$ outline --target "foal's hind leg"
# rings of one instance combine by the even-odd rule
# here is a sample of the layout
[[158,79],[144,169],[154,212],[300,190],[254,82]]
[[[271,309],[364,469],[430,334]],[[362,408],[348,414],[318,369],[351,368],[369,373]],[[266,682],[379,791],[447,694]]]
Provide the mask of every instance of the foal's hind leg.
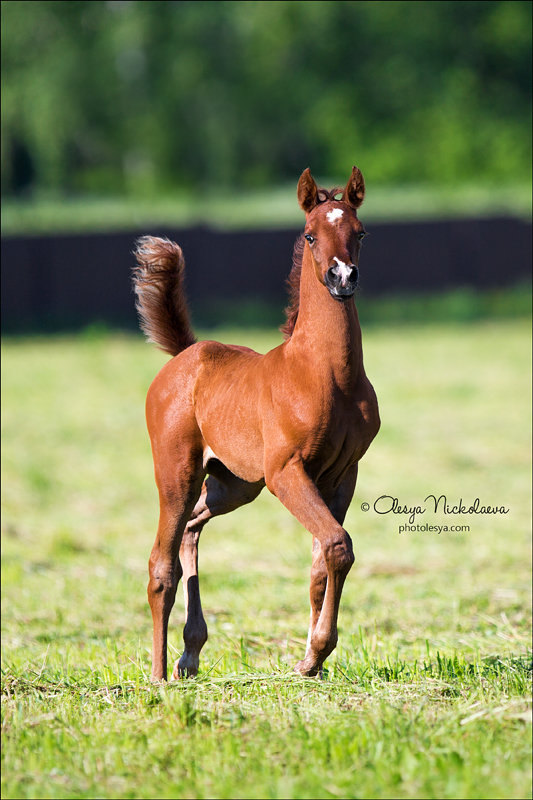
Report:
[[208,466],[216,474],[210,474],[204,483],[201,494],[183,534],[179,556],[182,568],[186,618],[186,622],[183,634],[185,649],[183,654],[174,666],[173,679],[197,675],[200,652],[207,639],[207,628],[202,610],[199,587],[198,572],[198,547],[200,534],[205,524],[214,516],[225,514],[255,499],[264,486],[264,482],[248,483],[238,478],[218,461]]
[[201,457],[201,451],[195,452],[184,447],[185,453],[174,466],[170,460],[159,457],[154,447],[154,457],[156,468],[156,477],[160,498],[160,514],[158,530],[149,561],[148,597],[151,609],[153,622],[152,681],[167,680],[167,637],[169,616],[174,603],[177,586],[182,573],[178,555],[184,528],[200,492],[204,474]]
[[203,524],[197,529],[190,528],[188,523],[183,535],[180,549],[179,558],[182,574],[186,618],[186,622],[183,634],[185,645],[184,653],[174,666],[172,678],[187,677],[195,676],[198,671],[200,650],[208,639],[207,628],[202,610],[199,588],[198,569],[198,547],[200,535]]

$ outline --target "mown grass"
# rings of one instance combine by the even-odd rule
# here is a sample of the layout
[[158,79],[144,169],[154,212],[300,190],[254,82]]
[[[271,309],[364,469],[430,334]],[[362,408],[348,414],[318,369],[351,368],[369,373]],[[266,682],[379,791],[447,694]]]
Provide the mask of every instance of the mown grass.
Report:
[[[145,391],[165,357],[137,337],[93,332],[75,337],[8,339],[3,344],[3,505],[2,602],[3,750],[3,797],[165,797],[226,798],[403,797],[531,797],[530,570],[530,354],[528,321],[520,319],[452,325],[371,327],[364,332],[365,364],[380,399],[383,428],[361,465],[359,482],[346,524],[354,539],[357,560],[343,592],[339,646],[329,660],[324,681],[301,679],[290,671],[305,647],[310,537],[266,491],[255,503],[210,523],[201,543],[201,589],[210,634],[197,680],[162,687],[149,685],[151,619],[146,600],[146,564],[155,531],[157,503],[143,413]],[[455,518],[427,511],[416,523],[469,524],[469,532],[397,532],[406,516],[374,513],[372,503],[386,493],[411,506],[432,493],[508,507],[508,514]],[[224,329],[216,337],[266,350],[280,340],[276,333]],[[179,594],[169,637],[172,657],[181,649],[182,608]]]
[[[204,224],[226,229],[301,226],[302,213],[296,201],[296,184],[262,190],[237,192],[211,190],[194,194],[157,195],[152,197],[52,196],[37,196],[20,200],[6,199],[2,205],[2,230],[4,235],[47,233],[67,233],[138,228],[143,229],[150,225],[185,226]],[[531,219],[531,184],[525,180],[521,185],[473,185],[432,187],[421,185],[378,187],[369,192],[365,202],[364,221],[420,220],[427,219],[508,215]],[[322,179],[321,185],[333,186],[336,182],[332,179]]]

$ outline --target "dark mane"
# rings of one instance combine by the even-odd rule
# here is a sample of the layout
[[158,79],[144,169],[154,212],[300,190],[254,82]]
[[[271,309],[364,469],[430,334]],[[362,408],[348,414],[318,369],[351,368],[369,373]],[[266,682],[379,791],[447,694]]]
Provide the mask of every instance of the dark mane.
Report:
[[[296,240],[293,251],[293,261],[291,270],[286,282],[287,284],[289,296],[289,304],[285,309],[286,321],[280,328],[285,340],[290,338],[294,330],[298,316],[299,308],[300,284],[303,254],[305,243],[304,235],[302,233]],[[321,189],[318,190],[318,202],[319,204],[337,199],[336,195],[344,191],[340,188],[335,188],[331,190]]]
[[286,282],[288,288],[289,298],[289,304],[285,309],[286,321],[280,328],[285,340],[290,338],[294,329],[298,315],[299,307],[300,283],[303,256],[305,241],[304,236],[302,233],[296,240],[293,251],[293,261],[291,270]]

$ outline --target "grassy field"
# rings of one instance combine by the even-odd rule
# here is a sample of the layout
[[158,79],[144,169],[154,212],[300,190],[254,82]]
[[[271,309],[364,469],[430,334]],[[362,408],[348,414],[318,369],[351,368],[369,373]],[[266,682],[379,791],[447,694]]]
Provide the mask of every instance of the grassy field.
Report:
[[[520,319],[453,325],[370,327],[364,337],[366,367],[379,395],[383,427],[361,465],[359,482],[346,524],[354,540],[357,561],[346,583],[341,610],[339,647],[328,660],[325,680],[303,679],[290,672],[306,646],[310,537],[266,490],[254,504],[212,522],[203,535],[200,566],[203,603],[210,634],[197,680],[160,687],[149,686],[151,619],[146,599],[147,561],[157,522],[157,500],[143,413],[145,390],[165,357],[136,337],[93,333],[70,338],[5,340],[3,347],[2,750],[2,797],[231,798],[523,798],[531,796],[530,572],[530,322]],[[399,533],[409,514],[376,514],[374,500],[388,494],[410,508],[432,495],[508,508],[505,514],[454,516],[429,508],[413,522],[420,528]],[[280,341],[276,333],[219,330],[217,338],[267,349]],[[181,652],[181,592],[170,625],[172,657]],[[469,531],[427,531],[425,525],[469,525]]]
[[[296,180],[294,184],[263,190],[236,192],[213,190],[191,194],[147,197],[70,197],[42,196],[21,200],[5,199],[2,205],[2,235],[113,230],[148,227],[152,225],[183,226],[206,224],[227,229],[301,226],[303,216],[296,200]],[[486,216],[515,216],[531,219],[531,183],[526,181],[519,185],[471,185],[434,187],[421,185],[378,187],[367,193],[363,217],[365,222]],[[336,182],[332,179],[321,179],[320,185],[332,187]]]

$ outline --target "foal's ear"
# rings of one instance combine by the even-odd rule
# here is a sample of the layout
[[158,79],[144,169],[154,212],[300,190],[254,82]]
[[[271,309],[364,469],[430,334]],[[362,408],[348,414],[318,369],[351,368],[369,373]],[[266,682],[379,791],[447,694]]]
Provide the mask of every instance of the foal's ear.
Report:
[[363,176],[360,170],[355,166],[353,166],[352,173],[342,196],[342,200],[350,204],[353,208],[357,209],[363,202],[365,194],[365,186]]
[[306,168],[301,175],[298,183],[297,192],[298,201],[300,206],[304,212],[309,213],[316,205],[318,201],[318,188],[312,176],[309,168]]

